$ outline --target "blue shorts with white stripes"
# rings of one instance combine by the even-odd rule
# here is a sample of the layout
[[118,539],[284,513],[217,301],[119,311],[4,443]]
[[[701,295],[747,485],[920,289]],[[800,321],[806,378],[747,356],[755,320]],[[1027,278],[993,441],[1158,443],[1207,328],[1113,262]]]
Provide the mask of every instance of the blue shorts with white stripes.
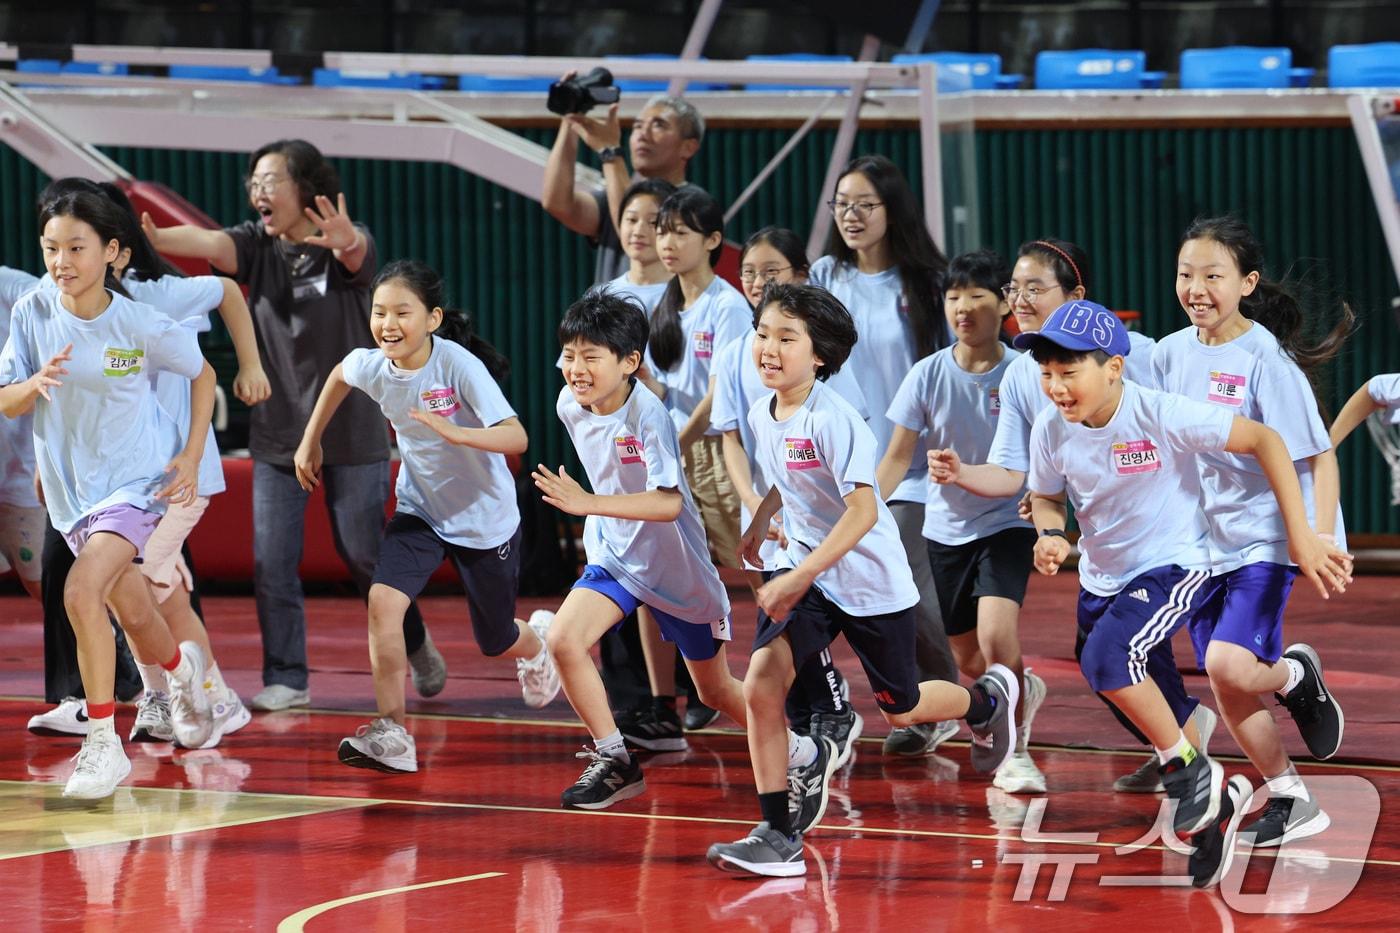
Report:
[[1212,590],[1209,571],[1188,571],[1175,564],[1148,571],[1136,577],[1114,596],[1102,597],[1081,589],[1078,604],[1078,624],[1086,639],[1080,662],[1082,673],[1091,687],[1100,693],[1135,685],[1152,676],[1153,650],[1162,644],[1169,652],[1168,643],[1175,632],[1190,622],[1206,603]]

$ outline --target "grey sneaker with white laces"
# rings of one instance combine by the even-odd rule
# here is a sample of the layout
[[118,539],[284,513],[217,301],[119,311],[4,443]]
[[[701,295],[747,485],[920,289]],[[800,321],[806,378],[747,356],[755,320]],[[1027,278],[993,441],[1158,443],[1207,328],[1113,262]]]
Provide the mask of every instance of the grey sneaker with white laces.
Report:
[[355,735],[342,739],[338,751],[338,757],[341,762],[349,766],[393,773],[412,773],[418,770],[416,758],[416,743],[404,726],[387,718],[377,718],[358,728]]
[[129,735],[129,740],[135,742],[171,742],[173,738],[169,696],[162,692],[146,690],[138,700],[135,720]]
[[806,874],[801,833],[789,837],[771,828],[767,822],[761,822],[745,838],[731,843],[715,843],[707,851],[707,860],[720,871],[745,873],[765,877],[794,877]]
[[445,661],[433,642],[430,634],[425,628],[424,643],[415,651],[408,655],[412,681],[415,689],[421,697],[428,698],[436,695],[444,689],[447,677],[447,667]]

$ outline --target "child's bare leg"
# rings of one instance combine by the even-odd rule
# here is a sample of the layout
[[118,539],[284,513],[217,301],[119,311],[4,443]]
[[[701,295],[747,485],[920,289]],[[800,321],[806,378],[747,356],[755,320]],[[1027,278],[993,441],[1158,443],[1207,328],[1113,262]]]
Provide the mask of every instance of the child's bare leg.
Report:
[[559,673],[563,688],[572,706],[584,722],[594,740],[605,738],[617,731],[603,683],[590,651],[603,635],[623,618],[622,612],[612,600],[595,591],[580,588],[571,590],[557,613],[548,635],[548,646]]

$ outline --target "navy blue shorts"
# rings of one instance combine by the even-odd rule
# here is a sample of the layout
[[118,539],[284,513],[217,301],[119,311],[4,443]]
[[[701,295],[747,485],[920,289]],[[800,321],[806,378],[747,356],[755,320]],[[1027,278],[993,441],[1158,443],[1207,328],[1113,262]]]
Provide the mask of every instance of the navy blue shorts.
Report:
[[755,651],[782,635],[787,637],[793,656],[794,668],[800,670],[806,662],[828,648],[838,635],[843,635],[862,665],[878,706],[885,712],[895,714],[907,712],[917,705],[920,695],[920,678],[915,662],[916,606],[894,613],[863,617],[852,616],[838,607],[814,586],[799,600],[785,621],[775,621],[760,609],[754,644]]
[[1283,615],[1293,584],[1299,573],[1298,567],[1267,562],[1246,565],[1211,579],[1213,590],[1202,611],[1191,622],[1190,633],[1198,665],[1204,669],[1206,651],[1211,641],[1218,640],[1241,646],[1254,653],[1261,661],[1271,664],[1279,661],[1283,650]]
[[[648,609],[656,620],[663,638],[675,644],[685,660],[701,661],[713,659],[729,636],[731,629],[728,617],[709,624],[688,622],[648,605]],[[593,590],[607,597],[618,606],[625,618],[645,604],[630,593],[603,567],[589,563],[572,588]]]
[[397,511],[386,525],[372,582],[390,587],[413,599],[419,595],[445,558],[452,561],[465,590],[474,637],[483,654],[494,657],[503,653],[517,642],[520,633],[515,621],[515,605],[518,592],[521,532],[519,527],[509,541],[495,548],[475,549],[446,542],[420,517]]
[[1013,527],[964,544],[947,545],[931,540],[926,541],[933,581],[946,633],[953,636],[974,632],[977,626],[977,602],[982,596],[1001,597],[1022,605],[1032,569],[1036,532],[1032,527]]
[[1134,578],[1118,593],[1109,597],[1101,597],[1081,588],[1077,610],[1079,629],[1087,635],[1080,660],[1081,671],[1092,689],[1101,693],[1142,683],[1149,675],[1149,656],[1157,645],[1170,641],[1172,635],[1197,615],[1211,592],[1210,577],[1208,571],[1188,571],[1175,564],[1150,570]]

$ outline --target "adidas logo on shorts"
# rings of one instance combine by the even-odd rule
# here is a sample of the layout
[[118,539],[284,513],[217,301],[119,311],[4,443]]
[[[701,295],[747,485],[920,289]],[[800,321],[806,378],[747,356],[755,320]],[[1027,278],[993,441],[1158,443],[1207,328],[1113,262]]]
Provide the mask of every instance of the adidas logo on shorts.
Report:
[[1145,588],[1140,588],[1133,591],[1128,594],[1129,597],[1146,603],[1150,602],[1150,598],[1148,592]]

